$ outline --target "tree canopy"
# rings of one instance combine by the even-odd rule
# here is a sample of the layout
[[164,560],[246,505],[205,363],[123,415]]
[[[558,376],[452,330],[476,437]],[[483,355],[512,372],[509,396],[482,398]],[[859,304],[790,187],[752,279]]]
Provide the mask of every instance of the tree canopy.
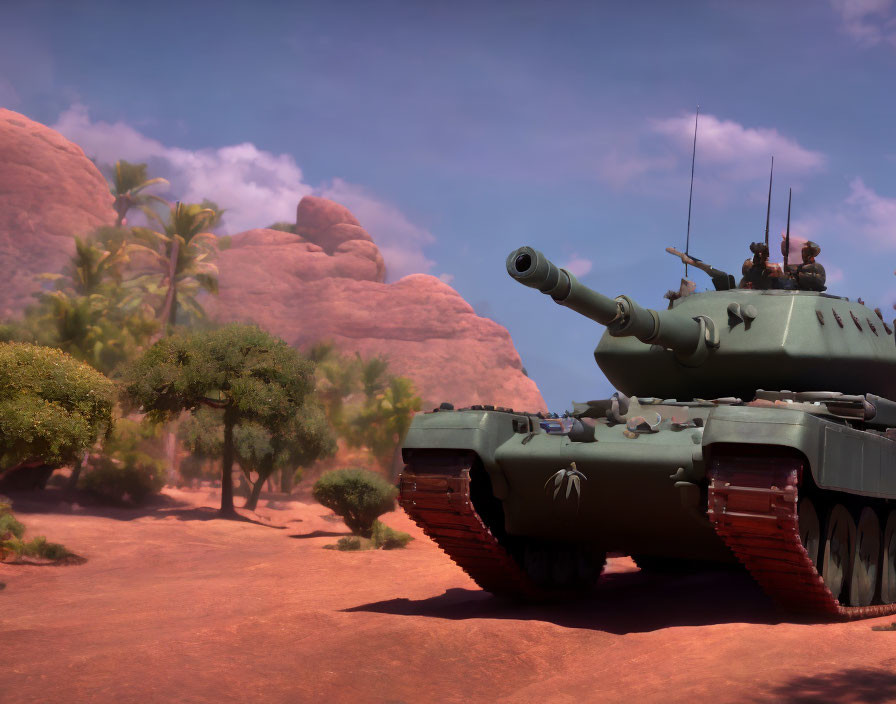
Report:
[[36,460],[59,465],[73,461],[111,428],[116,389],[113,382],[91,367],[58,350],[24,343],[0,343],[0,469]]
[[255,326],[231,324],[213,331],[175,334],[159,341],[129,368],[125,376],[125,386],[128,397],[142,408],[153,421],[171,420],[183,411],[195,411],[204,406],[222,410],[223,433],[222,462],[222,513],[233,513],[232,472],[236,449],[234,435],[236,427],[254,422],[269,432],[273,458],[292,444],[287,438],[307,440],[293,425],[297,416],[309,414],[308,408],[313,408],[314,365],[286,343]]

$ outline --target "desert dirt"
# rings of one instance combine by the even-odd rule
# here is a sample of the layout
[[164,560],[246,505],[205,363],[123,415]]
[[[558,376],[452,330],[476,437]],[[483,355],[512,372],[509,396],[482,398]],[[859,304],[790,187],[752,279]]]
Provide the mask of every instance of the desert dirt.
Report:
[[320,505],[295,501],[261,504],[253,524],[217,518],[216,491],[165,489],[165,502],[146,509],[73,507],[28,494],[13,495],[16,513],[31,535],[44,534],[88,559],[82,566],[0,565],[0,702],[408,702],[896,702],[896,631],[871,631],[893,618],[834,624],[786,623],[746,576],[728,573],[649,577],[625,557],[611,558],[593,601],[528,607],[502,602],[483,592],[400,512],[385,515],[384,523],[416,536],[407,549],[348,553],[322,549],[348,533],[343,523]]

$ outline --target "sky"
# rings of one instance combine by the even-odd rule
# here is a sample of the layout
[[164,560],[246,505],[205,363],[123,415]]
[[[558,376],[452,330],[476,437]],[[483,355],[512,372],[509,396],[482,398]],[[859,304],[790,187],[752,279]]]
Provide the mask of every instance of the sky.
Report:
[[[225,208],[224,233],[295,219],[296,204],[307,193],[329,197],[350,208],[384,253],[390,282],[410,273],[430,273],[451,284],[478,312],[508,328],[525,367],[554,412],[613,392],[591,356],[603,329],[507,277],[505,256],[520,245],[531,245],[605,295],[628,294],[645,307],[663,308],[663,292],[678,288],[683,267],[664,247],[684,248],[695,109],[700,106],[691,230],[691,253],[737,275],[752,242],[764,237],[770,158],[776,158],[771,217],[772,239],[785,228],[788,188],[793,188],[793,233],[819,242],[831,293],[860,298],[893,314],[896,282],[896,0],[847,0],[643,2],[398,2],[165,2],[0,2],[0,105],[57,128],[102,164],[121,158],[149,163],[151,173],[172,181],[167,197],[193,201],[209,198]],[[695,272],[699,290],[711,286],[707,276]]]

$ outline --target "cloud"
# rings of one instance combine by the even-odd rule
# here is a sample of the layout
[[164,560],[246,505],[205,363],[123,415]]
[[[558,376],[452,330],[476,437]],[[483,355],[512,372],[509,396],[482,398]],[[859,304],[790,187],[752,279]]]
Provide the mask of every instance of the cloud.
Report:
[[592,270],[593,262],[576,254],[573,254],[568,262],[561,267],[565,269],[577,277],[582,277],[589,273]]
[[885,42],[896,46],[896,15],[894,15],[894,0],[831,0],[832,7],[840,16],[843,31],[862,46],[869,47]]
[[450,285],[454,281],[455,277],[453,274],[447,273],[443,273],[438,275],[437,279],[438,278],[445,283]]
[[[696,158],[696,182],[701,197],[719,203],[728,202],[733,196],[743,197],[744,185],[767,180],[771,155],[775,156],[775,175],[787,175],[793,180],[820,172],[825,168],[827,158],[823,153],[807,148],[772,127],[752,127],[702,112],[700,116]],[[622,190],[638,189],[639,193],[657,196],[680,191],[682,179],[689,173],[694,135],[694,113],[684,113],[678,116],[652,119],[615,134],[611,144],[603,146],[598,162],[598,176],[612,187]]]
[[[781,135],[775,128],[748,127],[731,120],[723,120],[709,114],[700,115],[697,145],[697,157],[700,163],[722,172],[727,180],[746,181],[768,173],[771,155],[776,159],[776,171],[796,175],[816,172],[824,168],[826,158],[824,154],[805,148],[792,139]],[[693,144],[695,115],[691,113],[677,117],[652,120],[650,124],[652,131],[666,139],[680,151],[685,149],[689,157]]]
[[845,211],[842,217],[843,223],[853,232],[857,232],[866,239],[885,248],[896,248],[896,198],[888,198],[880,195],[866,186],[861,178],[854,178],[850,184],[850,193],[845,200]]
[[383,255],[390,281],[414,273],[428,273],[435,264],[423,254],[423,248],[433,243],[435,238],[429,231],[414,224],[396,207],[379,199],[364,187],[337,178],[319,188],[305,182],[302,170],[291,155],[265,152],[249,142],[212,149],[191,150],[168,146],[146,136],[130,125],[120,122],[91,121],[86,106],[75,104],[61,114],[52,127],[82,147],[86,154],[102,165],[112,164],[118,159],[148,163],[150,175],[165,177],[171,185],[167,192],[156,190],[159,194],[189,202],[199,202],[207,197],[226,210],[220,231],[232,233],[265,226],[281,221],[294,222],[298,202],[305,195],[313,194],[332,199],[349,208],[372,237]]
[[424,247],[433,243],[436,239],[429,231],[414,224],[394,206],[376,198],[364,187],[337,178],[320,189],[317,194],[343,204],[350,210],[375,241],[386,261],[388,281],[393,281],[412,273],[428,273],[435,263],[427,258],[423,252]]
[[294,221],[297,202],[314,189],[303,181],[302,171],[291,156],[271,154],[247,143],[214,149],[189,150],[165,145],[144,135],[125,123],[92,122],[84,105],[75,105],[62,113],[53,128],[81,146],[85,153],[101,164],[111,164],[119,159],[148,163],[150,174],[164,176],[172,184],[167,195],[188,202],[199,202],[207,197],[226,209],[223,226],[230,233],[268,225],[278,221]]

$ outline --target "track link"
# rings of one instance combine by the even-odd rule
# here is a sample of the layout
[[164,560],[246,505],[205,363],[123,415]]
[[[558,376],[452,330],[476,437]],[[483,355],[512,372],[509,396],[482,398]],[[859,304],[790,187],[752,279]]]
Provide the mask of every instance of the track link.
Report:
[[708,500],[708,515],[718,534],[768,595],[787,611],[822,620],[847,620],[878,617],[896,613],[896,604],[856,607],[841,605],[825,584],[799,537],[798,488],[802,463],[798,458],[721,456],[714,458],[711,466]]
[[547,596],[546,591],[536,584],[497,539],[474,509],[470,494],[470,472],[474,458],[470,453],[446,453],[412,457],[400,479],[400,504],[420,528],[483,589],[496,595],[541,599]]

